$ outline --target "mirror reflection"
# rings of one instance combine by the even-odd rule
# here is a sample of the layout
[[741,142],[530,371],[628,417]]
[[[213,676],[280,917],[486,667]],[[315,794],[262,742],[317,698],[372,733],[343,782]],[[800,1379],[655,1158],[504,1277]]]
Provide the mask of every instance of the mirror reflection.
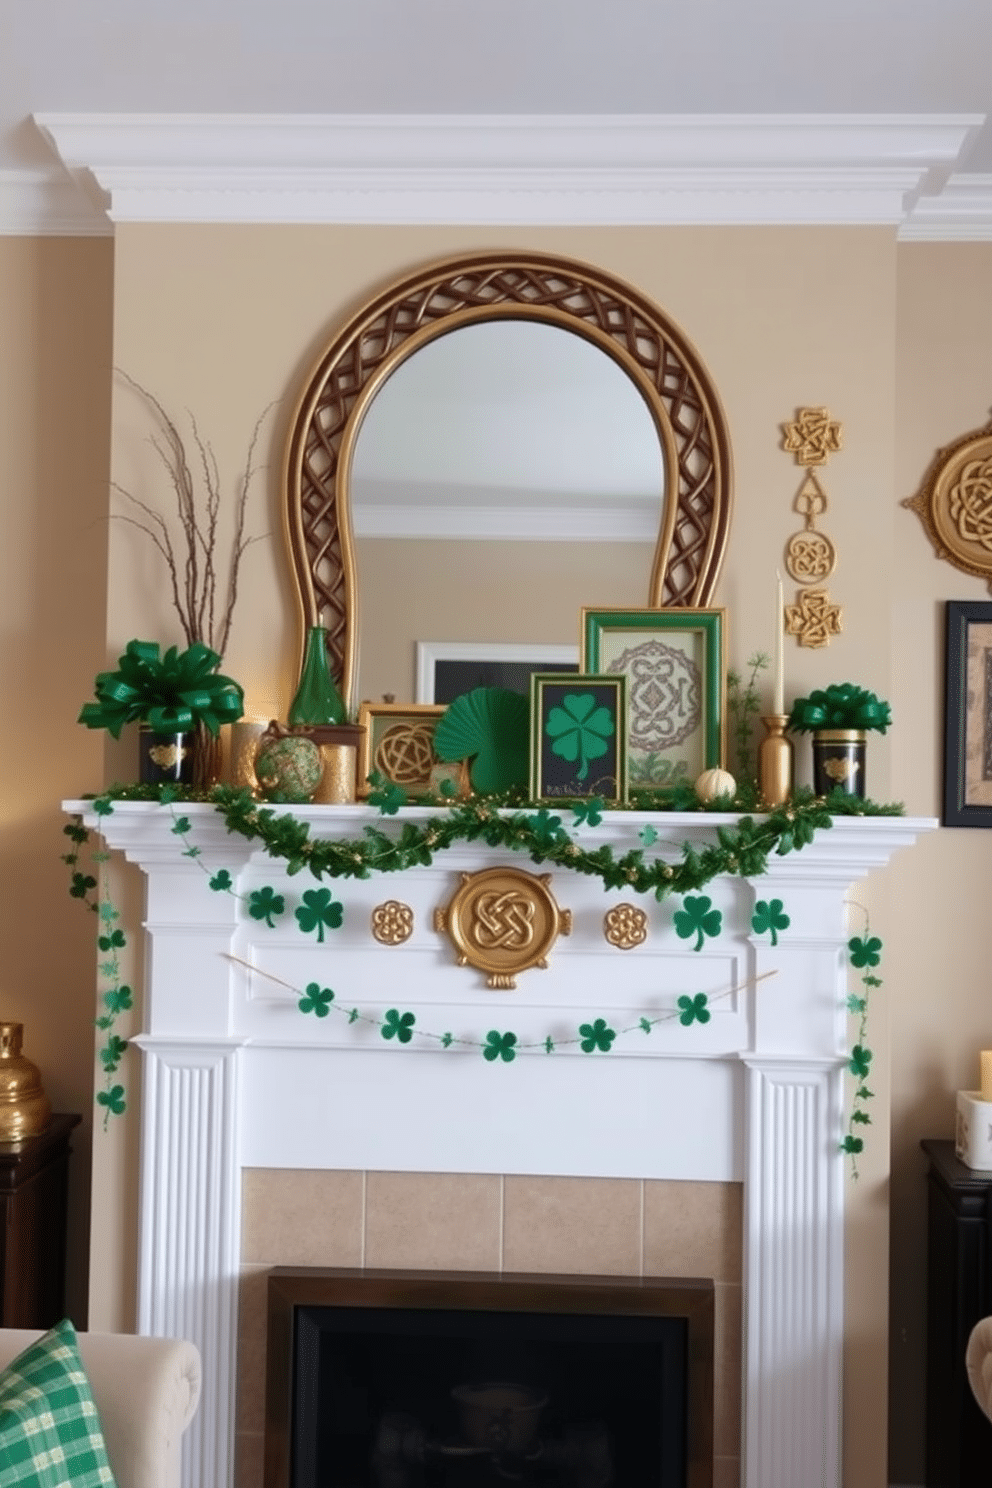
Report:
[[581,604],[645,604],[652,557],[662,517],[666,475],[661,442],[649,408],[635,383],[610,355],[581,335],[545,321],[500,319],[461,326],[430,341],[400,364],[375,395],[357,436],[349,483],[357,555],[360,622],[359,696],[412,698],[414,644],[419,640],[577,642]]

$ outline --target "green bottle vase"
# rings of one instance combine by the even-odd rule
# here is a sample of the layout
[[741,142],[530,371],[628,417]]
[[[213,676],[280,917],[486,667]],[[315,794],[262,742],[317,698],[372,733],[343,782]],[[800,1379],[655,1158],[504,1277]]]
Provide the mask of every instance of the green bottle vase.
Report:
[[310,626],[307,635],[299,683],[288,713],[288,721],[291,727],[337,724],[345,722],[346,712],[343,701],[331,673],[328,657],[326,628],[320,625]]

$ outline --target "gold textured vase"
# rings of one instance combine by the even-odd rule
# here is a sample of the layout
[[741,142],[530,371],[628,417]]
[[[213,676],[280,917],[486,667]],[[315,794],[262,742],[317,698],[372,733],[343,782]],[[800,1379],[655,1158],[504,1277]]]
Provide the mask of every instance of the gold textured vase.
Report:
[[52,1113],[50,1103],[43,1089],[39,1069],[21,1053],[23,1026],[20,1022],[0,1021],[0,1141],[15,1141],[40,1134],[47,1126]]
[[790,799],[793,787],[793,745],[784,733],[789,715],[772,714],[762,717],[766,732],[759,746],[759,785],[762,801],[769,806],[780,806]]

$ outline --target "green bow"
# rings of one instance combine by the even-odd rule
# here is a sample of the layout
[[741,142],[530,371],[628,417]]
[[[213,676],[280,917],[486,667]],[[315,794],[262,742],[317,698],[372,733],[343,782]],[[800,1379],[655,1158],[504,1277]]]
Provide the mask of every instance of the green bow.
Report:
[[873,730],[884,734],[891,721],[889,704],[879,700],[875,694],[853,684],[832,684],[825,689],[813,691],[807,698],[800,698],[794,701],[787,728],[798,732],[834,728]]
[[117,739],[126,723],[142,719],[155,733],[170,734],[187,731],[202,723],[215,737],[222,723],[233,722],[242,715],[244,699],[242,687],[230,678],[215,671],[222,658],[206,645],[197,642],[181,653],[174,645],[161,657],[159,643],[131,640],[118,661],[118,671],[98,673],[95,680],[96,701],[83,705],[78,721],[91,728],[106,728]]

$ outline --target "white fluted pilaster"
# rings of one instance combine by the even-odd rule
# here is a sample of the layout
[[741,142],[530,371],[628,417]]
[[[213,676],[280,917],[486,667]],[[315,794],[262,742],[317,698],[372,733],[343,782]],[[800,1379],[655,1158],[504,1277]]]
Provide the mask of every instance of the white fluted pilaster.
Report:
[[184,1439],[183,1481],[187,1488],[221,1488],[232,1481],[237,1323],[237,1292],[240,1240],[240,1189],[238,1117],[239,1044],[232,1041],[191,1042],[148,1037],[136,1039],[143,1051],[142,1149],[139,1230],[138,1327],[143,1334],[189,1338],[200,1349],[203,1366],[202,1405]]
[[843,1314],[843,1160],[839,1145],[842,1120],[842,1060],[749,1059],[746,1087],[745,1354],[744,1486],[755,1488],[839,1488],[840,1475]]

